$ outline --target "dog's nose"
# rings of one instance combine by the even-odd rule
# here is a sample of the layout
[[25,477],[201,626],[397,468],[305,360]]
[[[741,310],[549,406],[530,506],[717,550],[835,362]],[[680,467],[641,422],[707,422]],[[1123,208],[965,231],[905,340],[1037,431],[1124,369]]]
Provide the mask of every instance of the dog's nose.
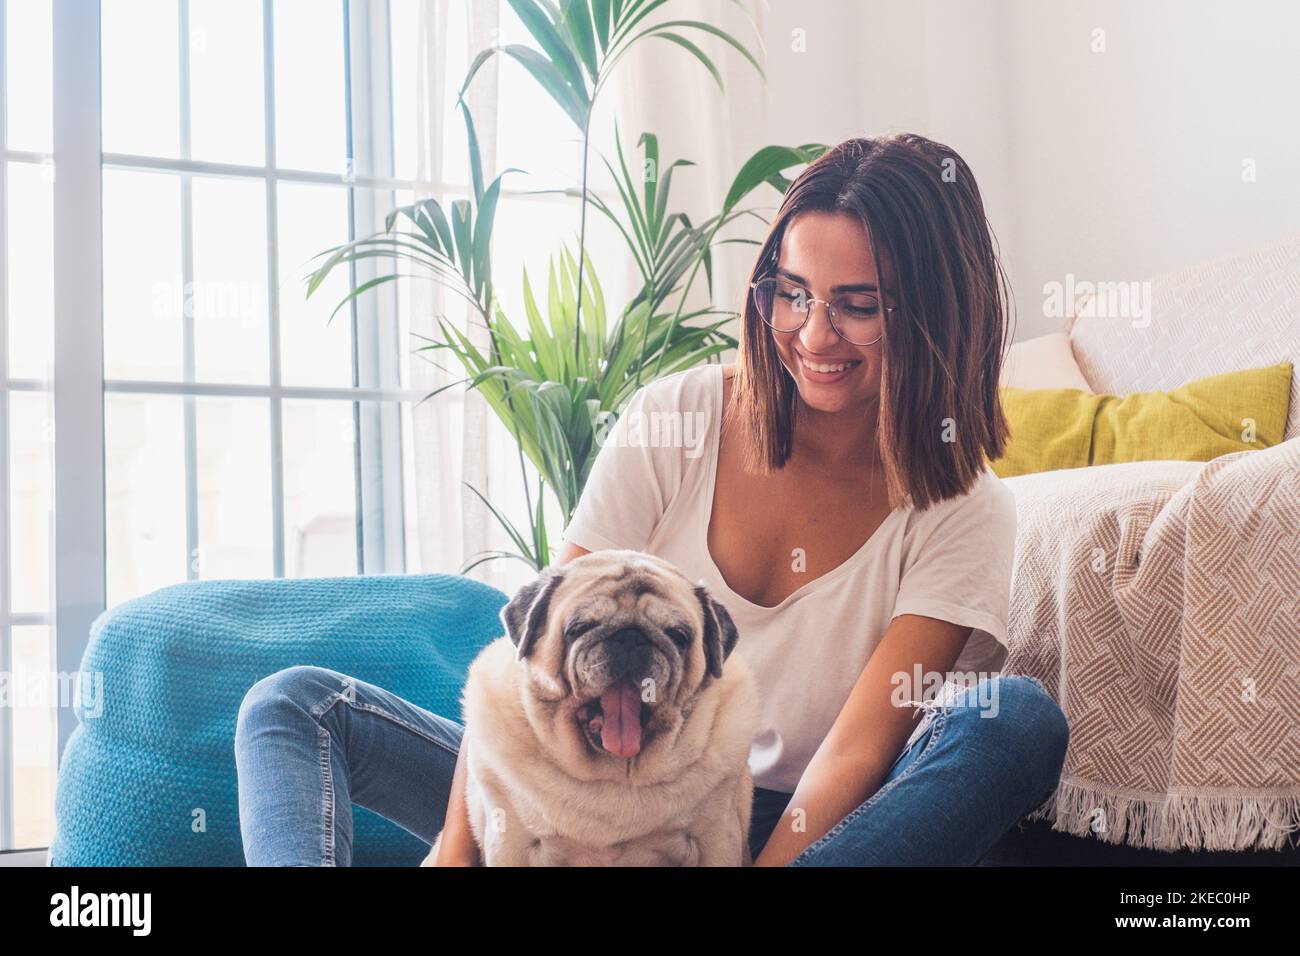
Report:
[[600,671],[605,679],[614,681],[623,680],[639,681],[654,669],[655,644],[640,627],[628,626],[613,631],[600,641],[598,656]]
[[625,627],[615,632],[608,637],[607,641],[624,646],[629,648],[638,643],[645,642],[647,638],[643,630],[637,627]]

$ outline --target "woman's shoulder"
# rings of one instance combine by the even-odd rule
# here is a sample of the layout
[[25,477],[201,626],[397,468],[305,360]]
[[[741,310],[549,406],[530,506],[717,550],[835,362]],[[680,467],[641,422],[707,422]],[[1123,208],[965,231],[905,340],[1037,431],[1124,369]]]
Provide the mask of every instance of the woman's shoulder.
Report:
[[990,568],[1003,568],[1012,559],[1017,531],[1017,514],[1014,494],[994,473],[987,471],[978,477],[967,493],[940,501],[921,511],[910,509],[902,530],[902,555],[904,568],[917,564],[953,560],[962,562],[963,566],[984,565]]
[[714,425],[718,418],[717,397],[721,376],[718,364],[705,364],[670,373],[642,383],[619,408],[616,415],[619,440],[628,444],[645,445],[657,465],[671,471],[674,485],[680,478],[678,459],[699,460],[713,441]]
[[913,524],[922,527],[955,521],[972,522],[988,521],[1014,524],[1016,516],[1016,504],[1014,492],[986,465],[983,471],[975,480],[967,492],[940,501],[921,511],[912,510]]
[[724,367],[716,363],[707,363],[664,375],[643,384],[637,390],[651,406],[659,409],[700,410],[711,408],[722,376]]
[[986,462],[984,471],[975,490],[982,495],[987,507],[1004,517],[1009,516],[1010,520],[1014,522],[1016,514],[1016,497],[1012,487],[995,474],[991,467]]

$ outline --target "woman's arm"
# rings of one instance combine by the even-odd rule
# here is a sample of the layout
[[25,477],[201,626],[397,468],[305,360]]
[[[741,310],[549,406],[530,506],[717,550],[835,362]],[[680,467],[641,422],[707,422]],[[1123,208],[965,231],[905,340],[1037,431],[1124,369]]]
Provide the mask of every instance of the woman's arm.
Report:
[[477,866],[481,862],[479,849],[470,826],[465,791],[467,740],[459,747],[445,819],[435,866]]
[[928,617],[905,614],[894,619],[864,669],[831,729],[806,768],[787,808],[753,866],[785,866],[878,789],[918,719],[918,708],[894,706],[895,674],[907,675],[906,698],[919,700],[932,685],[909,687],[918,663],[924,680],[932,673],[947,675],[971,632],[971,628]]
[[[481,863],[480,851],[473,834],[469,819],[465,790],[468,741],[466,736],[459,747],[438,856],[434,866],[475,866]],[[563,547],[555,564],[562,564],[588,553],[587,550],[570,543]]]

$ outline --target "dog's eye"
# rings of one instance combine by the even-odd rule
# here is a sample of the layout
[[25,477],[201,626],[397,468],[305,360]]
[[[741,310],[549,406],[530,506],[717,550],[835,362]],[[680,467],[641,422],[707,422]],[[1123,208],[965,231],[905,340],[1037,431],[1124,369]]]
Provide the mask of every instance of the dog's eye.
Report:
[[671,627],[666,629],[666,633],[673,642],[681,647],[689,646],[692,640],[692,635],[690,631],[680,627]]
[[570,623],[566,628],[564,634],[567,639],[572,639],[590,630],[596,626],[596,622],[578,620]]

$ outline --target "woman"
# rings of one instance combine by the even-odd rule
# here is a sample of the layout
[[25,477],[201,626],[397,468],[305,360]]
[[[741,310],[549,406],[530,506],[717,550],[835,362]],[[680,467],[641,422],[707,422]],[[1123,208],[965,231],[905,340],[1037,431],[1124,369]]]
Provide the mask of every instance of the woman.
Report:
[[[755,866],[974,864],[1010,827],[1054,793],[1069,732],[1062,711],[1035,680],[992,673],[1003,661],[1015,527],[1015,500],[986,465],[1002,453],[1007,431],[997,393],[1008,297],[973,175],[954,151],[915,134],[846,141],[810,166],[788,190],[754,267],[734,366],[707,365],[666,376],[639,389],[598,455],[559,556],[560,564],[597,548],[631,548],[659,554],[708,586],[734,618],[762,699],[761,724],[749,757],[756,790],[750,840]],[[375,688],[319,668],[291,668],[259,682],[241,708],[237,741],[241,825],[250,864],[330,865],[350,862],[351,802],[369,807],[429,841],[445,826],[439,865],[472,865],[479,861],[464,801],[464,754],[459,726]],[[676,429],[667,444],[655,422]]]

